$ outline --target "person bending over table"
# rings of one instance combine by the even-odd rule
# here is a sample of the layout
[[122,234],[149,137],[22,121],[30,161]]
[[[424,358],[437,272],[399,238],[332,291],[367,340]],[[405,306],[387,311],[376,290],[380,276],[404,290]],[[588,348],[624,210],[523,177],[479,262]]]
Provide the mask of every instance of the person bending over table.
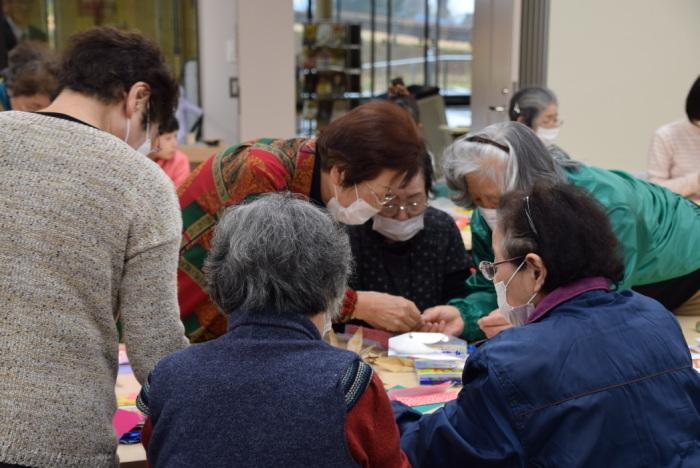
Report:
[[[471,223],[474,262],[492,261],[491,236],[495,220],[495,211],[502,193],[514,189],[529,190],[536,181],[566,182],[585,189],[604,206],[614,232],[622,247],[625,272],[617,287],[621,290],[631,288],[657,300],[670,310],[680,313],[692,308],[690,300],[700,288],[700,207],[665,188],[638,179],[624,172],[591,167],[578,162],[553,158],[530,128],[518,123],[506,122],[489,126],[481,132],[461,138],[448,148],[445,159],[445,171],[448,185],[460,194],[459,202],[467,206],[476,206]],[[465,321],[463,336],[471,340],[493,335],[510,325],[497,309],[496,292],[492,284],[478,271],[468,279],[466,297],[450,301],[450,305],[431,309],[423,314],[424,321],[449,323],[459,317]],[[577,249],[577,245],[572,243],[570,249]]]
[[[210,247],[213,229],[226,207],[268,192],[290,191],[308,197],[311,202],[327,209],[336,220],[346,224],[363,224],[396,197],[396,190],[415,174],[423,163],[424,147],[418,128],[405,110],[391,102],[375,101],[358,107],[328,125],[317,139],[298,139],[284,140],[262,139],[231,147],[215,155],[198,167],[178,189],[183,219],[183,243],[178,274],[179,304],[186,331],[192,341],[203,341],[223,334],[226,330],[226,318],[211,301],[207,293],[202,267]],[[421,326],[420,312],[412,302],[397,296],[372,294],[370,301],[365,293],[348,290],[345,296],[340,321],[348,320],[351,316],[390,331],[407,331]]]
[[396,198],[383,207],[381,211],[363,225],[348,227],[355,265],[350,285],[353,289],[372,292],[365,293],[370,297],[377,292],[403,297],[411,301],[422,311],[428,308],[447,303],[451,299],[465,296],[465,282],[469,274],[469,258],[458,228],[450,215],[428,205],[428,197],[432,190],[432,160],[426,152],[422,169],[403,187],[396,190]]
[[357,354],[332,347],[321,338],[339,312],[351,266],[351,251],[346,233],[326,212],[289,194],[267,194],[250,203],[230,208],[218,223],[206,267],[210,295],[223,312],[230,316],[228,334],[170,355],[157,365],[137,400],[139,408],[150,416],[143,433],[151,467],[234,466],[349,466],[408,467],[406,458],[399,447],[399,435],[382,381]]
[[481,274],[495,285],[500,309],[514,325],[478,347],[468,358],[463,375],[463,388],[456,399],[434,414],[422,415],[395,401],[393,405],[401,434],[401,444],[413,467],[481,466],[498,467],[530,466],[577,467],[700,466],[700,375],[692,367],[689,351],[676,319],[659,302],[632,291],[613,292],[614,284],[623,280],[625,269],[619,244],[603,208],[585,190],[564,183],[555,186],[535,185],[530,192],[518,191],[502,196],[492,240],[494,260],[480,263]]

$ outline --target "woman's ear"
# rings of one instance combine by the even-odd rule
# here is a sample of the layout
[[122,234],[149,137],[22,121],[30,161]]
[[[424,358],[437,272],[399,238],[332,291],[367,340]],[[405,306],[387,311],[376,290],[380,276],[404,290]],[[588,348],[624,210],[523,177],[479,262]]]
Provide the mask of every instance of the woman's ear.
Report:
[[342,184],[344,180],[344,171],[336,165],[335,165],[331,167],[330,172],[331,179],[332,183],[338,187],[342,187]]
[[541,292],[545,283],[547,275],[547,269],[542,259],[538,254],[531,253],[526,256],[525,260],[528,266],[535,284],[535,292]]

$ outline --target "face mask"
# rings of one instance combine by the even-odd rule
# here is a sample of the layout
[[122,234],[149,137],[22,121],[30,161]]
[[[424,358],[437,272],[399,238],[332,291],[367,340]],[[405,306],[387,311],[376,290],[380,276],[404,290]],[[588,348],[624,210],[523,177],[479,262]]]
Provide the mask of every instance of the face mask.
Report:
[[479,208],[482,217],[491,229],[493,231],[495,230],[497,219],[497,209]]
[[138,147],[136,150],[145,156],[148,156],[152,151],[151,137],[150,130],[150,119],[146,126],[146,138],[143,144]]
[[539,127],[536,132],[539,138],[546,144],[551,144],[557,138],[560,131],[560,127],[556,127],[550,128]]
[[357,198],[349,207],[344,207],[337,201],[337,190],[334,185],[335,195],[328,203],[327,208],[330,214],[339,222],[350,225],[358,225],[363,224],[379,212],[380,209],[375,208],[359,197],[357,186],[355,185],[356,196]]
[[378,215],[374,216],[373,221],[373,229],[389,239],[396,241],[406,241],[412,238],[424,228],[424,214],[422,214],[406,220],[398,220]]
[[520,306],[514,307],[509,304],[507,300],[507,287],[515,276],[525,263],[524,260],[505,284],[501,281],[494,284],[497,296],[497,301],[499,309],[509,323],[515,326],[519,326],[525,324],[529,316],[534,309],[534,304],[531,303],[532,299],[536,296],[536,292],[532,295],[526,304]]

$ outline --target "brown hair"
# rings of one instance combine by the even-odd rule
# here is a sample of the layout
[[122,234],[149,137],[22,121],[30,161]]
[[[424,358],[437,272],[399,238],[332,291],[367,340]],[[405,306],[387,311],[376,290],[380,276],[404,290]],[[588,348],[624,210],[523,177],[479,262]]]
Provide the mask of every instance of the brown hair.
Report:
[[153,122],[159,124],[166,122],[172,116],[177,103],[178,85],[167,66],[158,45],[137,32],[124,31],[109,27],[97,27],[71,36],[68,48],[64,54],[59,78],[61,86],[92,97],[109,104],[121,101],[126,93],[137,82],[141,81],[149,84],[150,92],[148,118]]
[[323,130],[318,138],[316,146],[324,171],[336,166],[343,171],[343,185],[347,187],[377,177],[382,170],[389,169],[405,174],[404,181],[411,179],[424,163],[425,148],[418,128],[412,119],[410,114],[396,104],[385,101],[373,101],[360,106],[331,123]]
[[42,43],[31,41],[24,41],[17,46],[8,54],[8,69],[4,72],[8,91],[14,96],[31,96],[39,94],[47,94],[51,100],[57,95],[59,89],[58,78],[59,64],[57,56]]

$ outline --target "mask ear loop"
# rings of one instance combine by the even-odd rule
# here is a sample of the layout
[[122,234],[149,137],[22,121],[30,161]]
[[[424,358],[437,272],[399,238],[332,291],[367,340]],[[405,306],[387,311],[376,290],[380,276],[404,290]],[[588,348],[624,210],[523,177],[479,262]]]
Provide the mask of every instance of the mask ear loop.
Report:
[[515,276],[520,270],[525,263],[525,261],[524,259],[521,263],[511,276],[505,285],[506,289],[510,283]]

